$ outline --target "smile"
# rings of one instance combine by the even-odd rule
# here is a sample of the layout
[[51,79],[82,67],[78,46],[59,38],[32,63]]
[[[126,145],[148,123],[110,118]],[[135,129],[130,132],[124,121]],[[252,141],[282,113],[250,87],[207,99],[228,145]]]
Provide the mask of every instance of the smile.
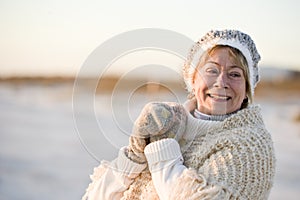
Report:
[[209,97],[215,100],[220,101],[227,101],[231,99],[231,97],[227,96],[212,94],[208,94]]

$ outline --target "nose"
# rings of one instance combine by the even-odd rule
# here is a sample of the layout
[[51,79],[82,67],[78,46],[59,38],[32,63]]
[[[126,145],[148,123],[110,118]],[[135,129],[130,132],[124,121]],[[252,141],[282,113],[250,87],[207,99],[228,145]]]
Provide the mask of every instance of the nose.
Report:
[[222,72],[221,72],[216,79],[214,85],[214,87],[223,88],[228,88],[228,78],[226,73]]

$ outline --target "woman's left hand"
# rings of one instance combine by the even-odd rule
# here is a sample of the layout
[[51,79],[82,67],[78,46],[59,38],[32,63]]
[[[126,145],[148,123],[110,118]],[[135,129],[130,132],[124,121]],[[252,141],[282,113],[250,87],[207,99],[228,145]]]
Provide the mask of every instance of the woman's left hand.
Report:
[[128,157],[135,162],[142,163],[147,162],[144,154],[144,149],[149,143],[157,141],[166,138],[173,138],[180,139],[180,138],[185,130],[185,125],[187,117],[186,112],[183,106],[179,104],[175,103],[170,103],[155,102],[151,103],[148,103],[143,109],[141,113],[135,122],[134,125],[132,134],[129,139],[128,152]]
[[136,121],[134,125],[133,132],[132,136],[135,136],[141,138],[149,138],[148,144],[149,143],[165,138],[173,138],[177,137],[182,134],[185,128],[186,118],[186,112],[182,105],[175,103],[169,103],[153,102],[155,103],[150,103],[145,106],[141,113],[139,117]]

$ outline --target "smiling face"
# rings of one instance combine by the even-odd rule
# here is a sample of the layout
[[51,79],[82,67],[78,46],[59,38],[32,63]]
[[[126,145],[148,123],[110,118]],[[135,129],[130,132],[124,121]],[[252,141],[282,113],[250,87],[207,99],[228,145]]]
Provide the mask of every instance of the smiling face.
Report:
[[222,115],[234,112],[240,109],[244,99],[246,98],[246,84],[245,73],[240,63],[231,53],[229,47],[221,47],[215,49],[209,53],[202,64],[200,63],[194,76],[193,83],[193,87],[196,99],[197,99],[197,109],[201,112],[206,114],[215,115]]

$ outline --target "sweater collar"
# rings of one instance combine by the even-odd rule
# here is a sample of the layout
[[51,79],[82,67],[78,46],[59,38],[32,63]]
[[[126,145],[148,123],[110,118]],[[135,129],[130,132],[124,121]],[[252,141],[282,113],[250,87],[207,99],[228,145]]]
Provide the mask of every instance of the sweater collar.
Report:
[[196,108],[193,112],[193,116],[198,119],[206,120],[217,121],[222,121],[224,120],[233,114],[234,113],[231,113],[223,115],[211,115],[205,114],[201,112],[197,109]]

